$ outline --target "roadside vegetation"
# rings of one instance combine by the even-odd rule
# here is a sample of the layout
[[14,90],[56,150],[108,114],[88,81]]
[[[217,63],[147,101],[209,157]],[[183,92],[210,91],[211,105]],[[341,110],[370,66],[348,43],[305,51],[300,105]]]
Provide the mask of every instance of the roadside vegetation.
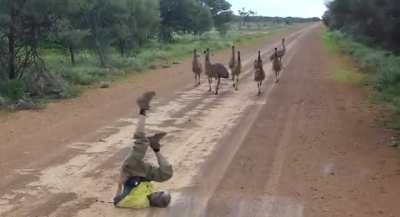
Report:
[[378,102],[386,103],[393,109],[393,114],[390,119],[385,121],[385,126],[389,128],[400,130],[400,58],[399,54],[400,48],[400,4],[397,0],[363,1],[335,0],[328,4],[329,9],[324,18],[325,22],[331,30],[325,33],[325,41],[328,47],[350,56],[356,61],[360,69],[364,74],[362,79],[364,83],[371,86],[376,90]]
[[200,49],[208,47],[215,51],[229,47],[234,43],[249,43],[272,32],[287,28],[289,23],[313,21],[309,19],[291,18],[278,18],[270,19],[259,17],[243,9],[239,16],[234,15],[228,1],[224,0],[0,0],[0,108],[29,109],[44,106],[48,100],[68,98],[78,96],[84,86],[95,85],[104,88],[110,87],[110,82],[126,75],[160,67],[167,67],[190,55],[194,48]]

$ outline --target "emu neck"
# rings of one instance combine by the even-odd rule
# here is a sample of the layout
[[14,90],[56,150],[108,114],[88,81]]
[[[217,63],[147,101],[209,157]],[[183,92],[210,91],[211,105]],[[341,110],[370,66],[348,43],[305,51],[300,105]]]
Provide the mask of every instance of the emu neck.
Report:
[[205,59],[205,66],[206,68],[210,68],[211,64],[208,54]]

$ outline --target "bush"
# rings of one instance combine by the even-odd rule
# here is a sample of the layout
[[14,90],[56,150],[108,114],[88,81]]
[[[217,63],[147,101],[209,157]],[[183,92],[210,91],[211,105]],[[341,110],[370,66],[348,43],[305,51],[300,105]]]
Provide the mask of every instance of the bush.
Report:
[[373,48],[357,42],[352,38],[338,31],[328,32],[329,37],[333,38],[338,45],[340,49],[343,53],[348,54],[354,57],[359,63],[361,67],[364,72],[368,72],[374,74],[371,80],[373,86],[380,91],[384,91],[400,84],[400,57],[396,56],[390,52],[385,51],[377,48]]
[[0,108],[6,106],[7,104],[7,100],[3,97],[0,95]]
[[96,66],[84,65],[85,66],[70,67],[62,68],[61,74],[65,80],[66,79],[69,83],[76,85],[89,85],[99,81],[107,75],[107,69],[101,68]]
[[328,32],[327,35],[329,44],[333,43],[329,40],[332,39],[343,53],[351,55],[359,64],[362,70],[362,71],[370,73],[370,82],[375,89],[378,90],[380,99],[391,104],[395,113],[392,120],[387,125],[392,128],[396,128],[400,127],[400,116],[400,57],[393,54],[393,53],[377,48],[370,47],[357,42],[350,37],[338,31]]
[[23,81],[19,80],[9,80],[7,81],[0,81],[0,93],[6,98],[13,100],[14,101],[23,98],[25,94],[25,85]]

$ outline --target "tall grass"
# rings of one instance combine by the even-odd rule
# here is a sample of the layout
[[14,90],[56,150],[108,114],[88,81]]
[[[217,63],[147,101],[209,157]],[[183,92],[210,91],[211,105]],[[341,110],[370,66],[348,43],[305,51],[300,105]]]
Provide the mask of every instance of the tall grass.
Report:
[[377,99],[382,102],[388,103],[392,107],[394,114],[391,119],[386,122],[388,127],[400,130],[400,57],[388,51],[375,47],[371,47],[356,41],[350,36],[338,31],[328,31],[324,33],[325,42],[328,48],[332,51],[337,51],[348,55],[354,58],[354,59],[358,64],[362,72],[366,73],[368,79],[368,83],[377,90]]

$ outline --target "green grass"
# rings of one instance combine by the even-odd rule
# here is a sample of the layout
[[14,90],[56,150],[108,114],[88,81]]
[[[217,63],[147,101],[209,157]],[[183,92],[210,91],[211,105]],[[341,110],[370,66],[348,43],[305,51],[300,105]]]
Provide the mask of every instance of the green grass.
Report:
[[[365,84],[366,78],[365,74],[363,74],[357,71],[357,69],[345,66],[338,66],[338,68],[334,70],[330,77],[335,80],[341,83],[344,83],[349,84],[353,86],[361,86]],[[338,42],[335,38],[331,36],[329,32],[325,30],[323,33],[323,38],[324,44],[326,48],[330,53],[335,55],[339,54],[341,50]]]
[[344,83],[350,84],[354,86],[362,86],[364,83],[365,79],[365,75],[357,72],[351,69],[339,69],[334,71],[331,76],[333,79],[339,82]]
[[[105,81],[112,81],[130,74],[139,73],[159,67],[168,67],[174,63],[178,62],[191,56],[194,49],[201,51],[211,47],[212,52],[228,48],[234,43],[244,45],[253,43],[276,32],[284,30],[292,26],[278,24],[274,25],[271,24],[258,30],[229,31],[222,37],[218,32],[214,31],[207,32],[201,35],[183,34],[174,34],[174,43],[164,44],[157,41],[152,41],[135,52],[135,54],[125,57],[121,57],[116,50],[112,50],[108,56],[108,63],[109,67],[105,68],[100,67],[96,55],[88,51],[83,51],[76,55],[77,65],[72,65],[67,54],[59,50],[42,50],[44,58],[50,71],[60,75],[71,85],[75,88],[94,84]],[[75,97],[76,91],[71,91]]]
[[[265,25],[248,28],[241,30],[233,29],[224,35],[220,34],[216,31],[207,32],[201,35],[183,34],[173,34],[174,43],[162,43],[158,41],[152,41],[124,57],[121,57],[117,50],[110,48],[107,57],[107,67],[101,67],[97,57],[92,51],[87,50],[83,50],[75,54],[76,64],[71,64],[68,53],[60,48],[44,48],[40,50],[42,58],[46,64],[47,73],[52,76],[44,84],[46,90],[40,90],[41,92],[34,97],[30,98],[32,88],[37,90],[38,85],[33,84],[32,80],[26,79],[22,82],[0,83],[0,91],[4,95],[0,96],[4,102],[5,99],[9,105],[21,98],[31,100],[42,107],[51,100],[76,97],[84,90],[93,85],[98,86],[103,83],[108,83],[116,80],[123,79],[127,76],[133,74],[142,73],[150,69],[162,68],[166,68],[185,59],[190,58],[194,49],[198,49],[200,53],[207,48],[211,48],[212,52],[230,48],[232,44],[241,45],[241,46],[253,43],[274,33],[285,30],[297,24],[289,25],[267,23]],[[47,94],[53,90],[62,90],[56,94]],[[8,91],[1,91],[2,89],[6,89]]]
[[324,31],[323,34],[324,44],[329,51],[335,54],[344,54],[352,58],[359,68],[358,70],[350,69],[349,67],[345,69],[337,69],[331,77],[338,81],[350,83],[354,85],[361,86],[364,84],[371,86],[375,89],[373,98],[375,102],[388,105],[394,113],[387,119],[382,121],[385,127],[393,129],[400,130],[400,57],[388,51],[373,47],[368,46],[358,42],[356,40],[349,36],[337,31]]

